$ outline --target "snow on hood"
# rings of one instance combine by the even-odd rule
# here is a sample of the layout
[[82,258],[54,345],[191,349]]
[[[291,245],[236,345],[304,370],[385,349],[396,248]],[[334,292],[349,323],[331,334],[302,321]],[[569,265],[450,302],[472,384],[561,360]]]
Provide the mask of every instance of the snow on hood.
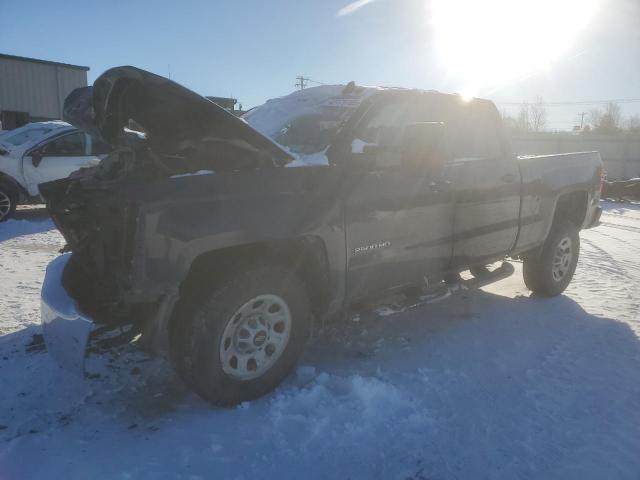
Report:
[[[266,103],[251,110],[244,115],[243,119],[257,131],[275,140],[283,130],[297,118],[329,111],[335,112],[336,118],[347,119],[368,96],[382,89],[378,87],[366,87],[356,86],[352,83],[348,85],[325,85],[297,91],[286,96],[270,99]],[[296,161],[292,162],[286,166],[299,166],[328,164],[328,160],[324,154],[327,146],[323,146],[315,152],[305,153],[295,153],[288,145],[281,145],[295,157]]]

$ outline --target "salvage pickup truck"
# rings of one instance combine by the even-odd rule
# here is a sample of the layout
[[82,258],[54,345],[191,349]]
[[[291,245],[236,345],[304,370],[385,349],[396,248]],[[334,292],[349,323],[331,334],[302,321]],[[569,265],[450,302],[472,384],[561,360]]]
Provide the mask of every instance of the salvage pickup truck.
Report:
[[598,224],[602,166],[598,152],[522,157],[514,156],[497,110],[490,101],[428,91],[348,85],[310,88],[270,101],[239,118],[172,81],[133,67],[117,67],[104,72],[91,87],[73,92],[65,103],[65,119],[115,150],[96,167],[81,170],[64,179],[39,186],[53,220],[66,239],[65,253],[49,264],[42,291],[42,317],[47,348],[63,367],[82,371],[88,339],[97,332],[132,324],[148,345],[166,349],[179,375],[195,392],[216,405],[231,405],[261,396],[275,388],[293,368],[309,338],[312,320],[331,317],[353,303],[413,285],[428,289],[454,279],[463,269],[481,272],[484,265],[510,257],[523,259],[525,284],[538,295],[553,296],[563,292],[574,275],[579,253],[579,230]]

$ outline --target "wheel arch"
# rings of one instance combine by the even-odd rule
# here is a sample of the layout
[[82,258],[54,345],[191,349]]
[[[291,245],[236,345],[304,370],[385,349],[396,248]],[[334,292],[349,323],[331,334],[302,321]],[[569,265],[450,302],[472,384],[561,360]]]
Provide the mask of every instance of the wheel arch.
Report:
[[567,220],[574,224],[579,229],[581,229],[585,221],[587,213],[589,200],[587,191],[578,190],[561,194],[556,200],[555,205],[553,219],[550,226],[552,226],[559,222]]
[[217,249],[201,253],[193,261],[179,288],[180,298],[199,293],[204,285],[209,289],[226,278],[234,271],[267,264],[277,265],[292,270],[303,282],[315,315],[322,315],[327,309],[329,298],[329,264],[326,248],[323,240],[314,234],[284,240],[262,241]]
[[10,185],[15,189],[18,194],[18,202],[23,201],[29,198],[29,194],[25,189],[19,182],[9,175],[0,171],[0,182],[4,182]]

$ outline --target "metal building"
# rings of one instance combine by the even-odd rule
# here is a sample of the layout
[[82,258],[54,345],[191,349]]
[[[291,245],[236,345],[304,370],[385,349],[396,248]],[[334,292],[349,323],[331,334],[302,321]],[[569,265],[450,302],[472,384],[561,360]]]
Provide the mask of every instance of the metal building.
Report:
[[214,103],[228,111],[238,116],[239,116],[246,112],[242,108],[242,104],[239,104],[237,99],[229,97],[208,96],[204,97],[208,99]]
[[64,100],[68,94],[76,88],[87,86],[87,73],[89,67],[68,64],[44,60],[0,54],[0,129],[9,130],[23,125],[29,122],[57,119],[61,119]]

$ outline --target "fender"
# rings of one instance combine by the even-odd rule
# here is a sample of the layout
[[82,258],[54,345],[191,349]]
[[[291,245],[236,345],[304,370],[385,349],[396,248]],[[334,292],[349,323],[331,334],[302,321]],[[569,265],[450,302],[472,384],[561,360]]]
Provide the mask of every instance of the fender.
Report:
[[[142,209],[139,213],[138,230],[140,261],[135,267],[138,290],[175,291],[188,275],[193,264],[199,257],[229,248],[238,248],[257,244],[274,245],[304,238],[317,238],[323,246],[329,267],[329,310],[340,308],[344,296],[346,275],[346,252],[343,209],[338,190],[342,189],[341,168],[325,166],[270,170],[259,172],[221,174],[174,178],[143,193]],[[182,193],[171,199],[174,189]],[[212,221],[201,221],[209,217]]]
[[0,172],[0,181],[6,182],[14,187],[18,191],[19,197],[19,202],[23,202],[31,198],[32,198],[28,193],[26,189],[16,180],[12,177],[7,174]]
[[522,177],[521,223],[517,244],[511,255],[516,255],[540,246],[546,239],[552,226],[559,199],[569,194],[580,192],[586,193],[588,206],[592,206],[598,195],[600,179],[598,169],[603,166],[598,152],[582,152],[569,154],[527,157],[519,157]]

